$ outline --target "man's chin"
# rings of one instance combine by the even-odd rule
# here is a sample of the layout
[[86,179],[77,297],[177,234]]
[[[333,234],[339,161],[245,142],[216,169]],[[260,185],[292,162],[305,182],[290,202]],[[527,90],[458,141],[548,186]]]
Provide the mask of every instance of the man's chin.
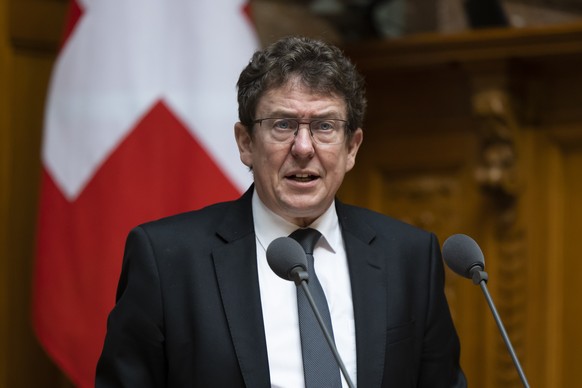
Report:
[[322,215],[325,211],[329,205],[324,205],[320,202],[314,199],[313,196],[311,196],[302,200],[297,200],[295,197],[295,200],[286,202],[285,207],[285,213],[289,216],[295,218],[308,218],[315,219]]

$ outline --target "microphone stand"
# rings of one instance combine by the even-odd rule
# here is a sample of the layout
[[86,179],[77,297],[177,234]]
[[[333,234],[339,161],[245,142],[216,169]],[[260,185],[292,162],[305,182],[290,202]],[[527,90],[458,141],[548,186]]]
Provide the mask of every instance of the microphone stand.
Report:
[[480,271],[478,265],[471,270],[473,284],[480,285],[494,318],[503,339],[512,359],[524,387],[529,388],[529,384],[523,371],[519,361],[513,348],[508,335],[505,329],[501,319],[497,311],[490,294],[487,285],[488,276],[487,272],[481,270]]
[[335,345],[334,341],[326,327],[312,296],[307,283],[308,275],[306,271],[299,269],[293,269],[290,274],[297,287],[300,286],[304,292],[313,311],[326,340],[340,369],[349,388],[355,388],[355,387],[339,354]]

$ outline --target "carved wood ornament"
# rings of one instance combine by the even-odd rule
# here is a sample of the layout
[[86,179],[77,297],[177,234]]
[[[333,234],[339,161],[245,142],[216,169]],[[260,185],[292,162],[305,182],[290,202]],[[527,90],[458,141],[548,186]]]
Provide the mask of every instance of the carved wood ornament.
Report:
[[[498,309],[521,362],[524,363],[524,354],[526,319],[524,304],[526,303],[526,284],[527,278],[525,228],[520,224],[519,211],[520,194],[518,152],[519,126],[509,93],[504,88],[491,88],[475,92],[473,99],[473,108],[479,127],[480,147],[475,174],[475,179],[492,211],[485,213],[494,218],[492,232],[494,252],[490,259],[498,261],[493,267],[494,288],[496,292]],[[520,385],[518,375],[501,339],[498,335],[497,350],[494,362],[494,386],[512,387]]]

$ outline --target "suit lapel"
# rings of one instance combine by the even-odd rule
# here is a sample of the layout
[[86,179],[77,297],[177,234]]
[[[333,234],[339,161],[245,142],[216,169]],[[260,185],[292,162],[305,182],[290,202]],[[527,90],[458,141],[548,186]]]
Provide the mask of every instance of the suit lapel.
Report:
[[256,245],[253,225],[251,201],[253,186],[239,200],[235,201],[217,232],[226,243],[214,249],[213,254],[214,263],[221,296],[233,343],[246,387],[270,387],[269,370],[260,298],[256,260]]
[[377,252],[371,244],[377,234],[359,217],[354,217],[352,209],[336,201],[338,214],[345,244],[349,267],[355,318],[357,358],[357,385],[361,387],[380,387],[384,368],[387,318],[386,314],[387,298],[387,286],[383,274],[385,269],[380,258],[381,252]]

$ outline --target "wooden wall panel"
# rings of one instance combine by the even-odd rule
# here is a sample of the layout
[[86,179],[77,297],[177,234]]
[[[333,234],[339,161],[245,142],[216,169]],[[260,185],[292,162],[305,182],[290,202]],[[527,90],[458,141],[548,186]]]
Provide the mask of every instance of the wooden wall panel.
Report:
[[[10,53],[7,34],[7,5],[6,0],[0,0],[0,266],[4,269],[8,251],[6,247],[8,239],[8,225],[5,221],[10,207],[9,202],[9,189],[8,182],[10,162],[9,154],[10,132],[8,129],[10,120],[9,109],[9,97],[5,90],[9,84],[10,58]],[[9,291],[7,283],[8,279],[8,272],[3,269],[0,273],[0,315],[0,361],[0,386],[5,386],[8,372],[7,363],[7,352],[1,350],[7,348],[7,341],[9,334],[9,326],[6,318],[8,307],[8,297]]]
[[[9,225],[8,256],[5,268],[10,275],[7,283],[11,294],[8,311],[11,334],[8,339],[8,348],[11,354],[8,363],[10,372],[8,382],[9,387],[25,387],[38,386],[50,381],[52,375],[57,375],[55,368],[41,349],[33,333],[31,315],[31,302],[37,208],[39,190],[40,156],[40,145],[44,100],[33,96],[44,96],[52,64],[52,57],[37,56],[34,52],[22,51],[13,57],[11,101],[11,126],[12,138],[10,143],[11,163],[9,185],[11,204],[8,214]],[[30,373],[29,366],[34,364],[36,373]]]
[[40,163],[40,143],[46,91],[52,66],[56,55],[64,20],[67,0],[0,0],[0,132],[1,136],[0,179],[0,264],[2,268],[0,314],[2,318],[0,340],[0,387],[67,387],[66,379],[40,347],[33,333],[31,318],[31,300],[34,257],[34,237],[36,226]]
[[[582,247],[578,232],[582,227],[582,76],[578,70],[582,65],[582,25],[546,30],[497,30],[445,37],[419,36],[392,42],[379,42],[347,49],[368,79],[370,108],[365,130],[365,139],[354,171],[349,174],[340,194],[345,198],[436,232],[442,242],[450,234],[461,232],[474,236],[483,249],[490,278],[489,288],[531,385],[542,387],[575,386],[582,378],[582,370],[576,367],[581,361],[582,336],[577,326],[582,317],[582,283],[576,280],[581,268],[579,256]],[[521,383],[479,288],[448,271],[446,290],[462,343],[462,363],[473,388],[520,387]]]
[[564,205],[566,209],[564,220],[564,248],[563,253],[564,267],[562,283],[564,288],[563,295],[563,304],[562,327],[557,328],[566,334],[563,338],[563,346],[562,353],[564,382],[582,381],[582,373],[580,369],[582,362],[582,356],[580,352],[582,348],[582,332],[579,327],[582,320],[581,302],[582,286],[579,275],[582,271],[582,261],[580,257],[582,253],[582,239],[580,235],[580,225],[582,218],[582,147],[579,143],[576,148],[568,149],[565,158],[565,188]]
[[582,380],[582,372],[578,366],[582,361],[582,334],[579,329],[579,323],[582,319],[582,303],[580,299],[582,292],[582,285],[577,275],[582,269],[580,254],[582,250],[582,240],[579,235],[582,222],[582,130],[578,130],[577,126],[562,126],[552,128],[550,135],[551,143],[555,148],[555,172],[558,178],[553,178],[559,186],[559,190],[553,198],[552,208],[558,210],[556,215],[551,214],[555,238],[560,244],[553,244],[553,254],[549,265],[554,275],[551,279],[551,286],[557,297],[549,302],[557,304],[549,309],[548,314],[553,314],[551,329],[557,342],[548,360],[554,367],[555,373],[563,384]]

